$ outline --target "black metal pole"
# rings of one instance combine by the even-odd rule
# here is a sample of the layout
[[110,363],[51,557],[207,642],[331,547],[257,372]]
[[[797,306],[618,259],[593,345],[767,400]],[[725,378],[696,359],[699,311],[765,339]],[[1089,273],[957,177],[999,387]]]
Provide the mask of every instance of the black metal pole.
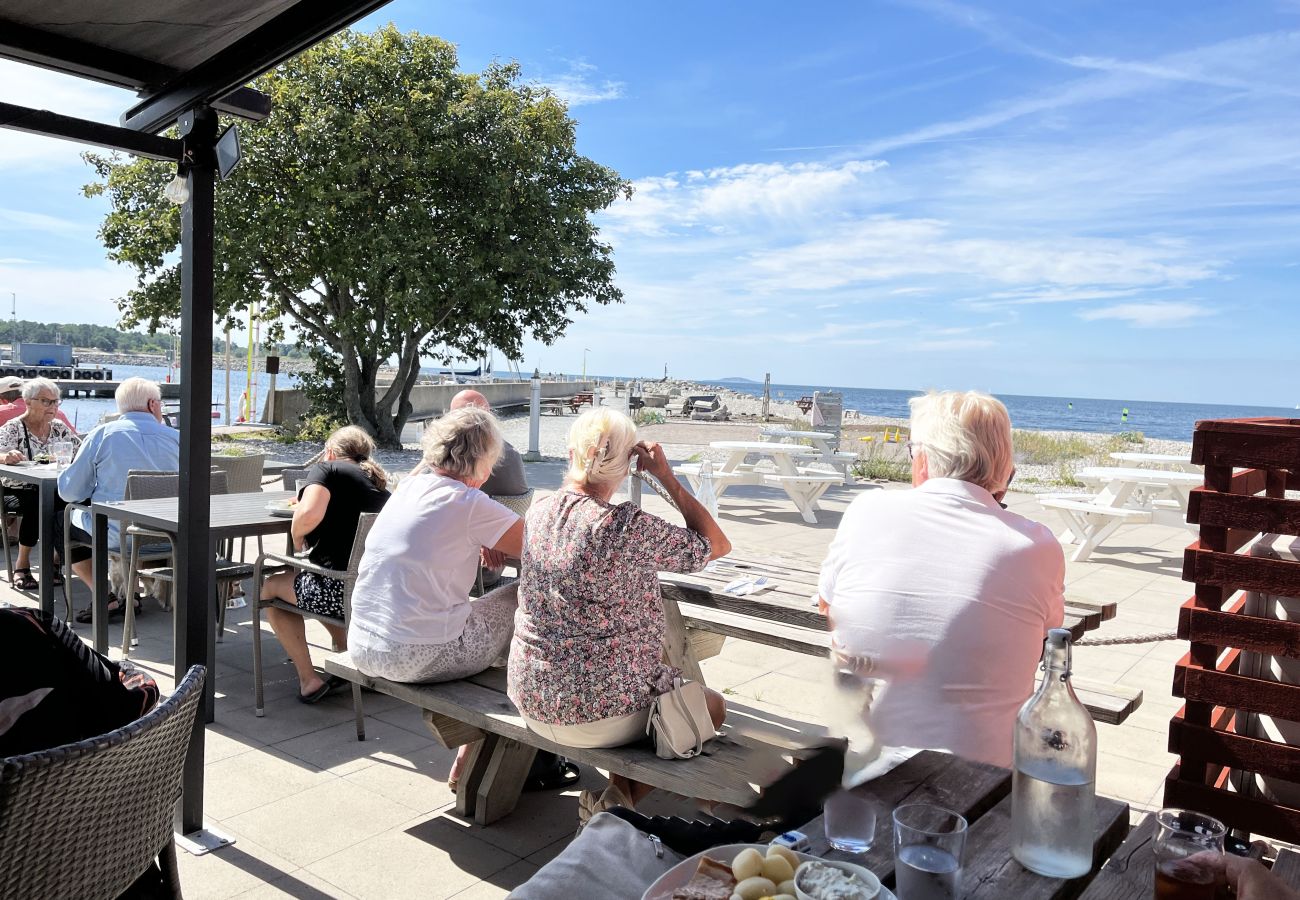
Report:
[[214,205],[216,114],[202,106],[182,121],[183,142],[192,163],[188,174],[189,198],[182,208],[181,300],[182,304],[179,522],[176,561],[175,677],[178,684],[190,666],[199,662],[207,667],[202,714],[197,717],[185,766],[180,831],[186,835],[203,829],[204,726],[214,718],[215,661],[210,654],[215,596],[214,560],[210,550],[210,459],[214,268]]

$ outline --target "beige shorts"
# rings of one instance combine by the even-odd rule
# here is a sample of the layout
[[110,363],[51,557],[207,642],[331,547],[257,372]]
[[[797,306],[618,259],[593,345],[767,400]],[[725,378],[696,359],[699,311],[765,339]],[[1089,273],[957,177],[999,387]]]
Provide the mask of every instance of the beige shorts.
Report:
[[524,716],[526,726],[540,736],[560,745],[577,749],[607,748],[625,745],[645,737],[651,709],[648,707],[640,711],[577,725],[556,725],[534,721]]

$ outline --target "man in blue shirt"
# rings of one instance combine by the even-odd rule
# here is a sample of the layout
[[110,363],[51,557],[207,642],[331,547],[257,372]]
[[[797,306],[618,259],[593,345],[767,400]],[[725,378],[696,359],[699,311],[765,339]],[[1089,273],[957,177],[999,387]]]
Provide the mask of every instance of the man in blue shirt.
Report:
[[[58,479],[59,496],[70,502],[97,501],[119,501],[123,499],[128,472],[136,470],[159,471],[177,471],[179,467],[179,432],[163,424],[161,390],[157,384],[141,377],[133,377],[122,382],[114,394],[120,417],[113,421],[99,425],[87,433],[75,459]],[[81,544],[70,551],[71,570],[93,590],[90,542],[90,516],[82,511],[74,511],[70,540]],[[109,520],[108,550],[119,551],[119,522]],[[108,606],[111,614],[119,614],[124,608],[123,602],[111,594]],[[90,622],[88,609],[77,614],[78,621]]]

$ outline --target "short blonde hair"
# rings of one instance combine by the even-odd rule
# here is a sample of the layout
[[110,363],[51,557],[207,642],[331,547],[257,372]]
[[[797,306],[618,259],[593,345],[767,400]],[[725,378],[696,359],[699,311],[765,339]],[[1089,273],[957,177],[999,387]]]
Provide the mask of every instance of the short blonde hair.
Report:
[[422,439],[423,458],[427,465],[457,479],[486,479],[501,456],[504,440],[495,416],[491,412],[477,407],[469,406],[449,412],[426,425]]
[[637,440],[637,427],[627,415],[607,407],[597,407],[582,413],[570,428],[568,436],[568,447],[571,452],[568,478],[578,485],[606,484],[619,481],[628,475],[631,454]]
[[1005,489],[1014,467],[1014,453],[1009,415],[1003,403],[989,394],[976,391],[931,392],[911,399],[911,438],[926,455],[930,477],[948,477],[976,484],[993,493]]

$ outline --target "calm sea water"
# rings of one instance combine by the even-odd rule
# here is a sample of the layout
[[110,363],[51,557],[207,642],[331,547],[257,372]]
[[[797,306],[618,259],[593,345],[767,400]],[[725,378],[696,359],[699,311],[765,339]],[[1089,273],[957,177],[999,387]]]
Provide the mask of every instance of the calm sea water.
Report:
[[[1274,416],[1300,417],[1300,412],[1283,408],[1159,402],[1128,399],[1066,398],[999,394],[1009,411],[1014,427],[1039,430],[1062,430],[1112,433],[1137,430],[1151,438],[1191,441],[1196,420]],[[819,390],[836,390],[843,393],[845,409],[857,409],[862,414],[906,418],[909,414],[908,399],[921,392],[915,391],[772,384],[772,398],[791,401]],[[761,397],[762,384],[722,382],[727,388]]]

